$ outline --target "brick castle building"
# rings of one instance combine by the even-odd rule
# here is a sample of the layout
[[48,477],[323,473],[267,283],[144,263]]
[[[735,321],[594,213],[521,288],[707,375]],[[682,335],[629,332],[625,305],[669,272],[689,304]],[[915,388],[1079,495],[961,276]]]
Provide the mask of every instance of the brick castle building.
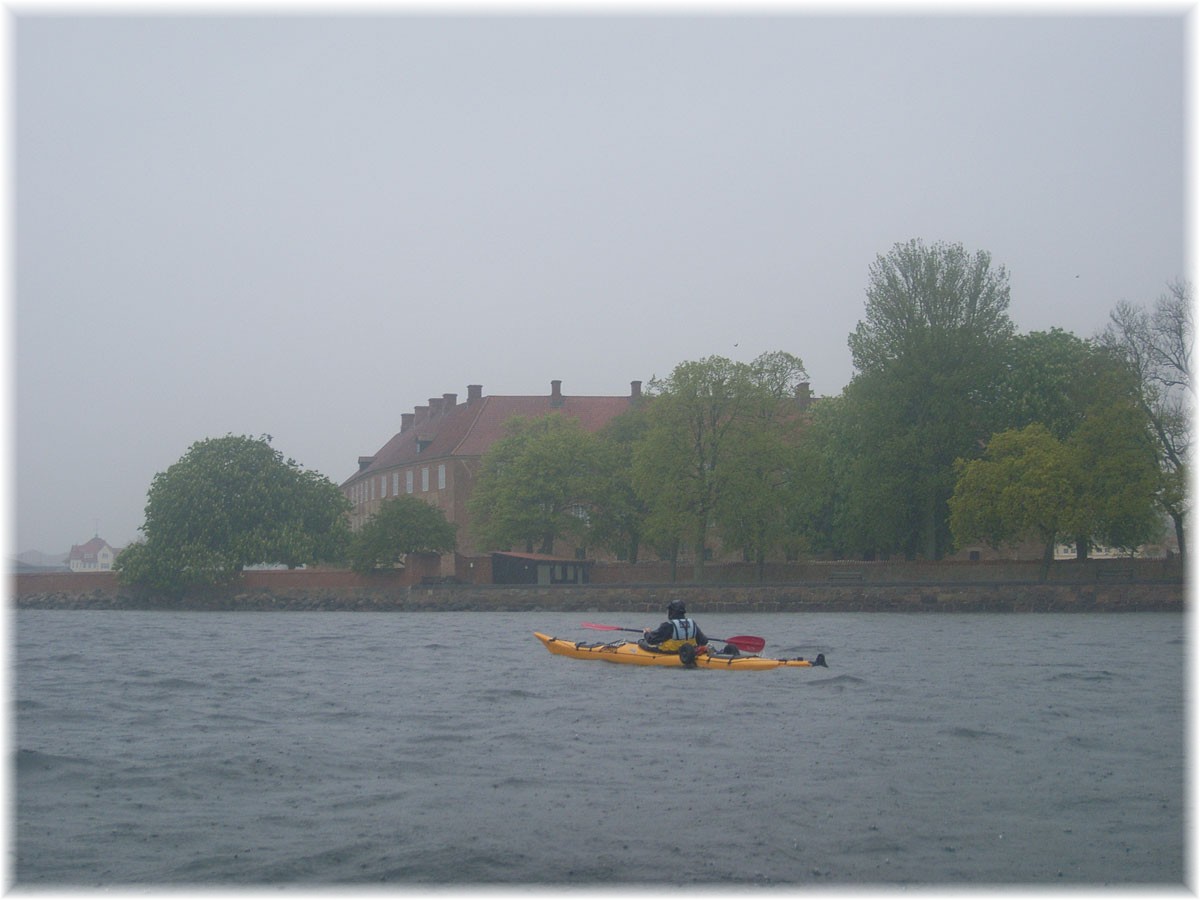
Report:
[[457,394],[447,393],[402,415],[400,430],[373,455],[358,457],[358,471],[340,486],[352,504],[351,525],[356,529],[374,515],[383,501],[403,495],[414,495],[440,508],[449,522],[457,525],[458,549],[454,557],[443,557],[440,575],[462,575],[458,568],[481,551],[474,544],[467,506],[484,453],[504,434],[504,424],[513,417],[534,418],[556,412],[577,420],[586,431],[596,432],[641,399],[641,381],[632,381],[627,396],[569,396],[562,393],[561,381],[553,380],[549,394],[526,396],[484,396],[482,385],[469,385],[466,401],[459,403]]

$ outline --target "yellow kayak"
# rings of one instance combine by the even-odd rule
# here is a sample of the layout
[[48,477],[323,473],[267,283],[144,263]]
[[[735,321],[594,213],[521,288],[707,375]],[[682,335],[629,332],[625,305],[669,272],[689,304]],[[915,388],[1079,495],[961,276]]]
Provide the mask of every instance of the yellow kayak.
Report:
[[[535,635],[551,653],[579,659],[598,659],[616,663],[647,666],[683,667],[684,663],[678,654],[645,650],[635,642],[620,640],[607,643],[567,641],[534,631]],[[695,667],[700,668],[742,670],[759,670],[786,667],[803,667],[826,666],[824,655],[819,653],[814,661],[803,658],[787,659],[768,658],[755,655],[698,654],[695,658]]]

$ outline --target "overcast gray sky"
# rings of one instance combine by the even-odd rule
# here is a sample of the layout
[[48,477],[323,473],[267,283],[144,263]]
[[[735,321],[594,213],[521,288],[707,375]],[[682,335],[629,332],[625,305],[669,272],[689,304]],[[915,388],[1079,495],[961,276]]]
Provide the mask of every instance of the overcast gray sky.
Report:
[[838,394],[853,374],[846,338],[863,315],[868,269],[877,256],[914,237],[985,250],[1011,274],[1012,317],[1021,332],[1062,327],[1086,337],[1098,332],[1117,301],[1151,302],[1185,272],[1184,90],[1187,28],[1181,11],[1144,15],[989,16],[773,15],[567,16],[167,17],[48,15],[34,9],[10,22],[14,46],[14,550],[64,551],[98,533],[119,547],[137,538],[149,482],[203,437],[269,433],[277,450],[340,483],[399,428],[401,412],[477,382],[487,394],[541,394],[558,378],[566,394],[621,394],[682,362],[716,354],[744,361],[780,349],[804,360],[816,394]]

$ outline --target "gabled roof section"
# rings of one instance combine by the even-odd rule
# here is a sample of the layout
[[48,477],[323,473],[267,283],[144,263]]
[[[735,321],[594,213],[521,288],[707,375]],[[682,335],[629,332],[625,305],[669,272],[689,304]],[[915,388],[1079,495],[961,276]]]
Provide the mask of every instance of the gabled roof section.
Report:
[[532,419],[552,413],[558,413],[569,419],[577,419],[586,432],[596,432],[621,413],[631,409],[630,397],[562,397],[560,405],[552,405],[549,397],[503,396],[485,397],[483,408],[451,452],[457,456],[482,456],[495,441],[504,436],[504,425],[509,419],[516,417]]
[[550,563],[592,566],[592,560],[556,556],[547,554],[504,551],[494,551],[490,554],[494,557],[504,557],[542,563]]
[[443,395],[441,402],[435,399],[403,416],[401,430],[372,456],[359,457],[360,469],[344,483],[350,483],[370,474],[440,458],[463,457],[481,457],[494,442],[504,436],[504,424],[513,417],[535,418],[551,413],[558,413],[578,420],[585,431],[596,432],[619,414],[629,410],[641,397],[641,382],[633,382],[628,396],[566,396],[561,393],[560,382],[554,381],[550,395],[530,396],[483,396],[481,388],[472,385],[467,403],[452,402],[456,395]]
[[105,548],[112,549],[110,545],[103,539],[98,536],[81,545],[73,545],[68,558],[80,560],[94,558]]

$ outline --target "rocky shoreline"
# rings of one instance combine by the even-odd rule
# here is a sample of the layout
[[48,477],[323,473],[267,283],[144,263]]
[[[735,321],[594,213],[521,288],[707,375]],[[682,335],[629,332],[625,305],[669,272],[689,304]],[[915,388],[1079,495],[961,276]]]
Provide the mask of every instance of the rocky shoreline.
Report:
[[406,612],[471,611],[659,612],[671,599],[680,598],[695,612],[958,612],[1182,612],[1186,606],[1185,585],[1179,582],[1080,584],[1024,582],[984,584],[946,584],[912,583],[836,585],[610,585],[549,586],[427,585],[406,587],[354,588],[233,589],[190,594],[180,598],[136,592],[124,588],[77,591],[18,592],[12,597],[15,609],[210,611],[383,611]]

